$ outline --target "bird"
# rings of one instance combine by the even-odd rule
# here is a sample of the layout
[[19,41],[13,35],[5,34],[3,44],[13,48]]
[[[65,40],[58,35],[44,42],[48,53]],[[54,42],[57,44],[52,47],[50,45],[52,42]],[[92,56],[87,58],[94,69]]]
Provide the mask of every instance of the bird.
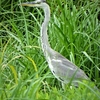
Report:
[[70,61],[62,55],[56,51],[52,49],[49,43],[48,38],[47,32],[48,26],[50,19],[50,8],[48,4],[47,5],[46,0],[34,0],[36,1],[21,3],[22,6],[37,7],[41,8],[42,10],[43,8],[44,14],[44,20],[41,27],[40,33],[41,45],[44,55],[44,57],[45,57],[49,67],[54,76],[60,81],[62,82],[60,83],[67,84],[71,82],[71,84],[75,85],[73,86],[78,86],[78,81],[87,80],[89,80],[88,76],[86,75],[84,71]]

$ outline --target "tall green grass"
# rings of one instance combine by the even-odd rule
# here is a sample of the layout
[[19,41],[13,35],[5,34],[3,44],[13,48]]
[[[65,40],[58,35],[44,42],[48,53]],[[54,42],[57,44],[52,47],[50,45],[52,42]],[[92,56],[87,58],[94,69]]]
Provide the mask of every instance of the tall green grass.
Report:
[[18,5],[21,2],[25,2],[20,0],[18,1],[9,1],[11,0],[5,1],[0,1],[0,100],[33,100],[37,99],[42,100],[40,99],[59,100],[100,100],[100,93],[96,90],[93,89],[95,83],[99,89],[100,87],[100,60],[100,19],[97,18],[100,12],[100,4],[99,0],[93,1],[95,0],[89,0],[85,1],[79,0],[55,0],[47,1],[50,6],[51,12],[51,17],[50,22],[48,26],[48,30],[49,40],[51,47],[55,50],[59,52],[67,58],[72,62],[85,71],[85,72],[93,82],[89,83],[85,82],[80,82],[79,88],[72,87],[72,89],[67,85],[65,90],[63,90],[61,84],[51,73],[42,52],[40,44],[40,27],[42,22],[44,18],[43,14],[44,14],[42,10],[37,8],[22,7]]

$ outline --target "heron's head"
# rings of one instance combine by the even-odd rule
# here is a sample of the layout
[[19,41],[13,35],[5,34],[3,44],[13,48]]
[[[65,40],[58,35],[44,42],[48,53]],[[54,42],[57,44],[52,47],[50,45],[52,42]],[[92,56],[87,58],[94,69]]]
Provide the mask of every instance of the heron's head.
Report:
[[46,1],[47,0],[35,0],[35,1],[23,3],[20,4],[23,6],[36,7],[44,7],[44,5]]

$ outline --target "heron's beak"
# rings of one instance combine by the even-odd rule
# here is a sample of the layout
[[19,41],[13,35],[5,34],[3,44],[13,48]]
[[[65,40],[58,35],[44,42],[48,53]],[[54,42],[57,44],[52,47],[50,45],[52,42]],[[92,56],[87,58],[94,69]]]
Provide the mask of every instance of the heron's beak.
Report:
[[21,3],[22,6],[27,6],[32,7],[36,6],[39,7],[40,6],[39,3],[37,3],[35,1],[31,2]]

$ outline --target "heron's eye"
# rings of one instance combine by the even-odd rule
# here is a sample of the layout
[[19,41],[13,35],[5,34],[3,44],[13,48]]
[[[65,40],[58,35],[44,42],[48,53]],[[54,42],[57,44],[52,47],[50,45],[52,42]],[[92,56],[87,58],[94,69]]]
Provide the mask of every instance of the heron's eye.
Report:
[[42,2],[37,2],[39,4]]
[[[31,2],[31,4],[40,4],[42,2],[39,1],[37,2]],[[29,1],[29,3],[30,3],[30,2]]]
[[41,1],[46,2],[46,0],[43,0]]
[[46,0],[37,0],[33,2],[32,3],[32,4],[37,3],[35,4],[40,4],[44,2],[46,2]]

